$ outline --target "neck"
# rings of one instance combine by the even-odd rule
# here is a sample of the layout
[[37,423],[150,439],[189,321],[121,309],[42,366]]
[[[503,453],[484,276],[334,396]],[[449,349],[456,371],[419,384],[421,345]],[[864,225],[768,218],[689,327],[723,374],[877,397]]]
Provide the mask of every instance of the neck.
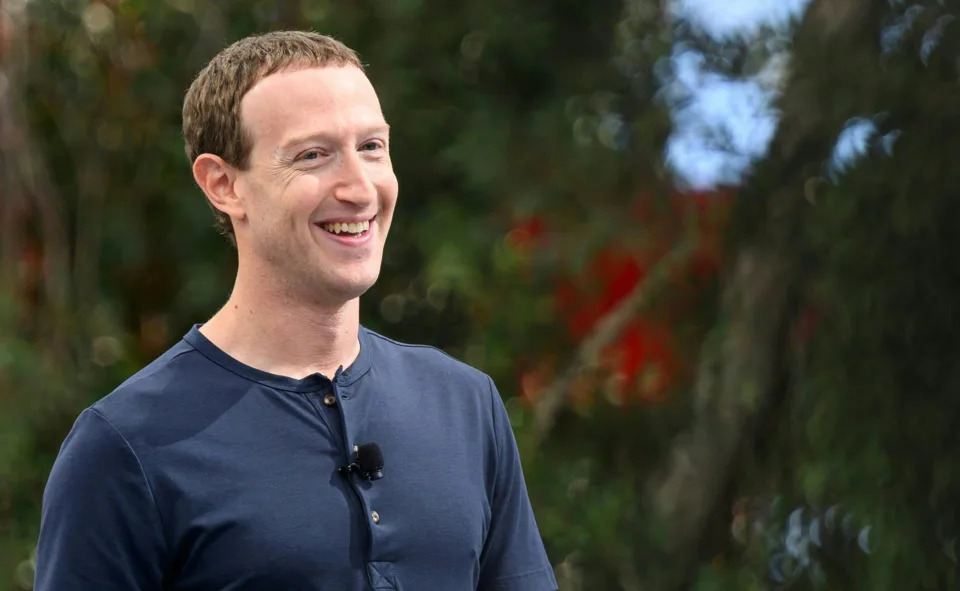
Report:
[[341,304],[326,305],[298,298],[289,290],[259,274],[252,277],[241,268],[238,273],[234,289],[225,306],[200,328],[200,332],[214,344],[241,363],[271,373],[299,379],[314,373],[320,373],[332,379],[338,367],[348,367],[359,355],[359,299],[355,298]]

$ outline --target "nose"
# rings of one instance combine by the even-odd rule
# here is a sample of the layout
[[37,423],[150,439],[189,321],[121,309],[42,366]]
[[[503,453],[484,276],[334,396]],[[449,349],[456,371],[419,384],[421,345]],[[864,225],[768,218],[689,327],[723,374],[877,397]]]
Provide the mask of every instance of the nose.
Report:
[[376,200],[377,190],[366,164],[356,151],[350,151],[345,153],[340,163],[339,178],[333,192],[335,198],[340,201],[362,205],[367,205]]

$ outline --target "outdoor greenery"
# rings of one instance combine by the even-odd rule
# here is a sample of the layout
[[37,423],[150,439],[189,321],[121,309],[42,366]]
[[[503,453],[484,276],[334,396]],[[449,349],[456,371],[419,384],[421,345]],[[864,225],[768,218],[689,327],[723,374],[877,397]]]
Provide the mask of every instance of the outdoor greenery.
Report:
[[[947,589],[956,584],[960,478],[960,168],[953,163],[960,146],[960,1],[813,0],[791,25],[715,39],[658,0],[391,1],[3,0],[0,39],[0,591],[30,588],[42,490],[51,464],[76,415],[213,313],[230,292],[236,252],[213,228],[213,217],[192,180],[180,137],[180,108],[192,76],[224,45],[247,34],[282,28],[309,28],[337,37],[360,52],[392,128],[392,153],[402,192],[380,280],[362,300],[364,325],[398,339],[437,346],[494,376],[511,413],[538,522],[562,590]],[[692,90],[676,66],[680,55],[695,56],[707,74],[733,81],[762,81],[778,123],[768,150],[722,186],[693,190],[665,164],[665,146],[686,115]],[[712,148],[737,154],[736,139],[716,133]]]

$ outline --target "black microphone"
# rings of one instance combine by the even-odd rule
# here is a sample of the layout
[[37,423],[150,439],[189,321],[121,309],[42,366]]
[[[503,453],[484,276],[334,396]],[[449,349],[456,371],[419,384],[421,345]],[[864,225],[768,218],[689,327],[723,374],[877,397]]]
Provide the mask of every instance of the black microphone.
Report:
[[354,449],[354,462],[338,469],[339,474],[346,475],[354,471],[358,472],[360,476],[368,480],[377,480],[383,477],[382,469],[384,464],[382,453],[378,444],[373,442],[357,445]]

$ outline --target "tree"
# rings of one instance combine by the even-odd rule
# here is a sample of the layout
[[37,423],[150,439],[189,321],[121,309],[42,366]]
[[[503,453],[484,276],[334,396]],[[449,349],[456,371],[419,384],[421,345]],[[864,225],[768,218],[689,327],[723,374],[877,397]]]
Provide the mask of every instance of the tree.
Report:
[[[10,82],[1,96],[0,307],[0,530],[0,572],[16,574],[0,584],[28,587],[43,479],[74,416],[220,305],[229,287],[233,261],[190,177],[178,133],[181,92],[202,63],[229,40],[267,28],[308,27],[332,33],[360,51],[390,119],[402,197],[381,280],[363,301],[364,323],[403,340],[430,342],[493,374],[508,403],[542,532],[564,589],[942,588],[954,582],[957,492],[956,331],[958,176],[950,159],[958,136],[956,1],[879,3],[862,0],[814,0],[794,29],[753,40],[712,41],[653,0],[615,2],[377,3],[124,2],[4,4],[3,74]],[[779,125],[770,146],[740,186],[700,192],[681,190],[661,162],[673,121],[665,94],[671,54],[679,44],[695,48],[728,76],[750,76],[776,52],[789,56],[778,99]]]

